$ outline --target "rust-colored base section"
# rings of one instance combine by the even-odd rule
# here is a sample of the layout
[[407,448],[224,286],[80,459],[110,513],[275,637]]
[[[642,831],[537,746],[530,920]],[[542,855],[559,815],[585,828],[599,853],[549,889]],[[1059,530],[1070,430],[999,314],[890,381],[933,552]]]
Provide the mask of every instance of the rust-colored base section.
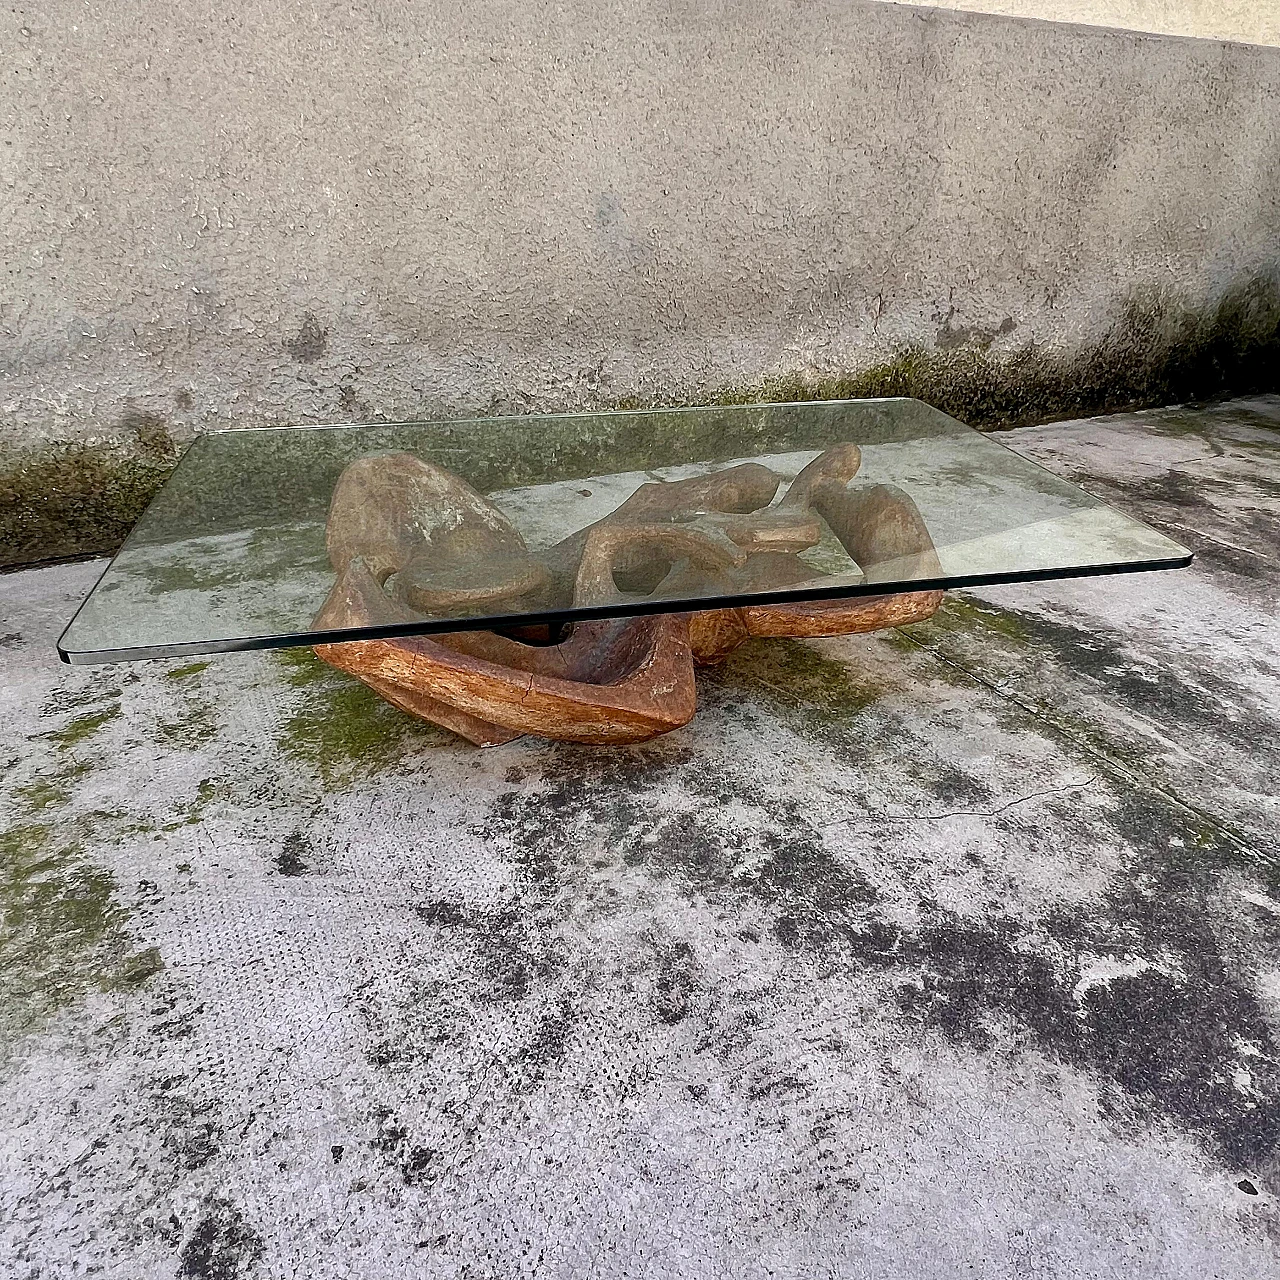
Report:
[[942,593],[934,591],[821,603],[757,606],[576,624],[570,637],[556,646],[532,646],[486,631],[315,646],[316,654],[331,665],[355,675],[401,710],[447,728],[479,746],[498,745],[524,734],[600,746],[644,741],[688,723],[696,709],[694,665],[718,662],[751,636],[830,636],[873,631],[926,619],[938,609]]
[[[647,599],[707,599],[837,581],[803,561],[800,554],[819,543],[824,523],[844,547],[863,582],[936,580],[941,570],[928,528],[910,496],[889,484],[850,486],[862,463],[858,446],[844,442],[816,457],[776,501],[782,477],[756,462],[681,481],[644,483],[608,517],[534,553],[506,516],[458,476],[407,453],[371,454],[348,465],[334,489],[326,529],[327,550],[338,579],[312,625],[330,631],[488,613],[513,615]],[[361,679],[394,705],[484,746],[527,734],[591,745],[644,741],[688,723],[696,710],[695,664],[716,663],[752,636],[827,636],[870,631],[925,619],[938,609],[941,592],[919,591],[857,599],[749,606],[578,623],[560,644],[539,646],[488,631],[317,645],[317,656]]]

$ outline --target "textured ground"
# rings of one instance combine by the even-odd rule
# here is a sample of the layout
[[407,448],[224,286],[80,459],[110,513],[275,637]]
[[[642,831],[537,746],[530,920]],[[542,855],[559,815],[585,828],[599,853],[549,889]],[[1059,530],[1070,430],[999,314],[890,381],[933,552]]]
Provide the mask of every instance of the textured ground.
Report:
[[5,1277],[236,1280],[300,1277],[1262,1277],[1280,1263],[1280,626],[1280,400],[1026,429],[1004,439],[1195,547],[1191,571],[957,594],[934,623],[873,638],[758,644],[706,678],[696,723],[647,747],[596,751],[525,742],[483,753],[408,720],[299,652],[95,669],[59,667],[52,640],[98,569],[90,564],[0,577],[0,852],[5,915],[0,971],[0,1271]]

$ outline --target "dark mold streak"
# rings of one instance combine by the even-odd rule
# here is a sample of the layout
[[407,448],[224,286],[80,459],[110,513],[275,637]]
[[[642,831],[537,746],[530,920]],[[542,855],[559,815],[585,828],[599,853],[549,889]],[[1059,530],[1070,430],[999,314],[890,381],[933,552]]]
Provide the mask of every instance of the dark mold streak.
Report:
[[[922,898],[914,929],[887,920],[875,885],[828,849],[801,804],[759,794],[746,775],[639,749],[618,760],[565,752],[548,770],[548,791],[510,799],[489,824],[555,867],[566,884],[578,873],[584,845],[601,844],[626,866],[645,871],[737,920],[763,912],[772,937],[789,951],[813,957],[822,973],[863,973],[885,983],[903,1019],[983,1052],[1026,1044],[1092,1076],[1102,1087],[1104,1110],[1118,1125],[1168,1118],[1201,1137],[1227,1166],[1274,1177],[1280,1136],[1280,1048],[1247,982],[1224,957],[1212,921],[1221,868],[1235,853],[1161,799],[1111,787],[1084,812],[1074,797],[1048,798],[1056,844],[1065,838],[1092,844],[1122,841],[1129,863],[1095,905],[1057,912],[1032,927],[1001,916],[975,921]],[[704,991],[693,943],[663,938],[653,959],[655,1023],[675,1025],[706,1005],[712,1017],[718,993]],[[946,802],[986,800],[985,786],[940,768],[933,786]],[[677,784],[702,800],[689,809],[656,816],[651,797]],[[730,794],[760,816],[745,828],[718,825],[713,815]],[[1110,958],[1122,971],[1077,991],[1092,956]],[[996,824],[1034,838],[1039,820],[1007,813]],[[1237,1072],[1248,1071],[1248,1089],[1233,1083]]]

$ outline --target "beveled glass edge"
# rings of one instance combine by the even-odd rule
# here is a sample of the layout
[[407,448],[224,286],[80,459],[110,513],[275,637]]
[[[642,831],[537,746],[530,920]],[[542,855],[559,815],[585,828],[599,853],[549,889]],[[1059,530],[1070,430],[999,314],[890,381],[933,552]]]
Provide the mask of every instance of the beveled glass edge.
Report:
[[74,615],[55,644],[63,664],[82,666],[343,643],[554,623],[564,623],[775,604],[897,595],[972,587],[1158,571],[1189,567],[1195,554],[1187,549],[1184,556],[1144,561],[929,578],[894,584],[863,584],[858,586],[729,595],[689,600],[660,600],[465,619],[395,624],[361,628],[283,633],[267,636],[101,650],[67,651],[62,643],[75,620]]

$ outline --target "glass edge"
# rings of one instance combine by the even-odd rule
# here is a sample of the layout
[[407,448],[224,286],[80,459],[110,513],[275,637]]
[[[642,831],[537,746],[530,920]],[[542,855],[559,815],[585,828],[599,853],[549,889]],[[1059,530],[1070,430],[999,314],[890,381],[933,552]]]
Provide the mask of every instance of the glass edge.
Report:
[[63,663],[76,665],[75,660],[68,656],[62,642],[119,558],[129,550],[139,526],[143,524],[156,498],[169,486],[178,470],[197,448],[205,436],[197,434],[184,447],[177,460],[139,517],[132,525],[117,550],[110,557],[90,589],[85,595],[62,630],[55,646],[60,659]]
[[657,601],[487,617],[480,619],[443,620],[437,623],[407,623],[332,631],[282,633],[278,635],[104,650],[70,651],[62,644],[75,619],[65,627],[56,644],[59,659],[66,665],[84,666],[240,652],[249,652],[386,639],[563,622],[567,623],[775,604],[864,598],[984,586],[1161,571],[1189,567],[1195,554],[1184,548],[1182,556],[1149,560],[1084,566],[1071,569],[1056,568],[924,579],[900,584],[867,584],[853,589],[846,587],[716,597],[712,599]]
[[70,665],[79,665],[74,658],[70,656],[63,643],[76,621],[96,592],[111,569],[116,559],[124,548],[123,543],[121,548],[110,558],[63,628],[55,644],[56,650],[61,661]]
[[381,429],[421,426],[435,426],[508,422],[529,422],[557,418],[576,419],[717,411],[721,412],[860,404],[916,403],[963,426],[967,425],[917,397],[893,396],[889,397],[857,397],[845,399],[820,399],[800,401],[768,401],[726,405],[708,404],[620,409],[569,411],[474,417],[454,417],[287,425],[267,427],[233,427],[201,433],[195,439],[221,436],[296,431]]

